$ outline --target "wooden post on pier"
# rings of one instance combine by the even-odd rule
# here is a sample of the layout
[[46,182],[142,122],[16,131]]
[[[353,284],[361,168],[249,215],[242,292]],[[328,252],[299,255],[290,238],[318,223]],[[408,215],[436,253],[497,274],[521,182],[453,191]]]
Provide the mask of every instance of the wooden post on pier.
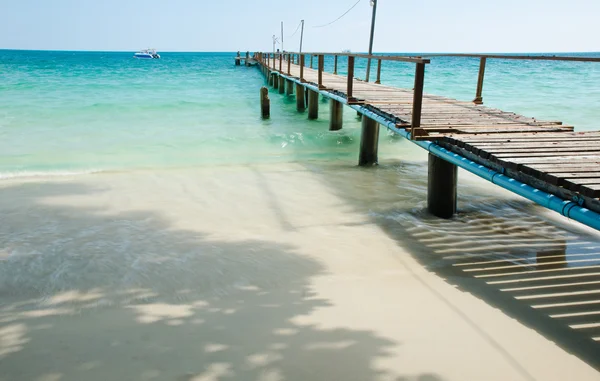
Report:
[[365,166],[376,165],[378,161],[378,151],[379,129],[379,124],[374,120],[363,115],[362,122],[362,127],[359,160],[359,166]]
[[353,56],[348,56],[348,64],[347,85],[347,101],[349,104],[356,101],[353,97],[353,89],[354,69],[354,65],[355,57]]
[[313,66],[313,56],[311,53],[310,58],[310,67],[312,70]]
[[282,94],[285,92],[285,79],[283,77],[279,76],[279,93]]
[[450,163],[430,153],[428,161],[428,188],[427,203],[429,212],[434,215],[441,218],[450,218],[456,213],[457,207],[457,169],[456,165]]
[[279,54],[279,73],[282,73],[282,68],[283,54]]
[[288,76],[291,75],[291,65],[292,59],[293,59],[291,54],[288,54],[288,58],[287,63],[288,63],[287,70],[287,74]]
[[331,99],[330,102],[330,124],[329,131],[336,131],[342,129],[343,123],[343,105],[341,102]]
[[302,112],[306,109],[305,96],[305,87],[300,84],[296,84],[296,99],[297,111]]
[[375,84],[380,84],[381,82],[381,66],[382,60],[380,59],[378,59],[377,76],[377,80],[376,78]]
[[273,86],[274,86],[274,76],[273,72],[270,71],[270,69],[267,69],[268,81],[268,85]]
[[338,57],[336,54],[334,57],[334,70],[333,74],[336,75],[337,75],[338,61]]
[[423,92],[424,82],[425,64],[423,63],[416,63],[415,77],[413,99],[412,115],[411,124],[411,134],[410,138],[414,140],[418,132],[418,129],[421,125],[421,116],[422,110]]
[[476,98],[472,101],[476,104],[483,104],[482,97],[482,91],[484,79],[486,61],[486,57],[481,57],[480,60],[480,65],[478,79],[476,94]]
[[280,80],[278,73],[275,71],[272,72],[273,80],[273,87],[276,89],[278,89],[279,85],[279,78]]
[[263,86],[260,91],[261,113],[263,119],[268,119],[270,116],[270,100],[268,94],[269,91],[268,88]]
[[293,88],[294,82],[291,80],[287,79],[286,82],[286,95],[293,95]]
[[300,58],[300,82],[305,82],[304,77],[304,71],[305,59],[305,55],[301,54],[299,60]]
[[320,90],[325,89],[325,86],[323,85],[323,81],[324,61],[324,55],[318,55],[318,87]]
[[308,119],[309,119],[313,120],[318,118],[318,107],[319,93],[312,90],[308,90]]

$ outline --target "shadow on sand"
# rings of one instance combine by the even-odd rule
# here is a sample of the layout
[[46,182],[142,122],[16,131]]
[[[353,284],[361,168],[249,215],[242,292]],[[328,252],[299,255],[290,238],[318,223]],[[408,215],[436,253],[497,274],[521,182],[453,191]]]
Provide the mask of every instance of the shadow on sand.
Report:
[[[373,380],[393,377],[375,366],[376,359],[388,356],[387,349],[400,345],[366,331],[343,329],[326,329],[300,322],[302,317],[331,303],[314,295],[310,285],[311,278],[324,273],[323,267],[316,261],[297,254],[293,247],[265,241],[215,241],[196,231],[176,230],[160,215],[141,211],[113,215],[100,209],[51,205],[43,201],[52,196],[75,196],[103,191],[75,183],[25,183],[0,189],[0,200],[19,200],[12,206],[4,203],[0,230],[0,380],[186,380]],[[442,381],[436,374],[403,375],[396,380]]]
[[[428,270],[433,271],[448,283],[472,294],[536,331],[600,371],[600,302],[597,297],[600,292],[600,243],[598,237],[546,218],[540,212],[544,209],[529,201],[515,197],[505,199],[490,195],[489,189],[472,183],[459,182],[459,214],[450,220],[438,219],[426,211],[427,163],[388,160],[378,167],[364,168],[341,164],[327,167],[321,178],[337,196],[344,200],[357,211],[366,215]],[[484,337],[491,339],[472,319],[438,294],[441,299]],[[492,342],[516,368],[525,369],[507,351]]]

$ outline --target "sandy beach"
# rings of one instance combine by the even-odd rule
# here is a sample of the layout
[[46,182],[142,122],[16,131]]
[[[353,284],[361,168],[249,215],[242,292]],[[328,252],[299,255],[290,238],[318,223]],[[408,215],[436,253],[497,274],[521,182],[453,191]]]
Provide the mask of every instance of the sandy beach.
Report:
[[[497,189],[480,192],[484,184],[461,173],[460,208],[471,215],[449,221],[428,218],[423,210],[425,178],[419,179],[410,165],[365,170],[349,167],[299,165],[294,163],[122,173],[104,173],[60,178],[8,180],[0,182],[0,335],[0,381],[141,380],[211,381],[222,380],[389,380],[400,381],[505,380],[599,380],[599,372],[549,338],[440,274],[436,269],[446,266],[437,242],[447,242],[461,254],[488,245],[487,253],[506,252],[493,246],[489,227],[509,223],[522,229],[506,233],[506,242],[527,241],[534,247],[537,241],[569,243],[583,240],[595,245],[597,237],[566,223],[553,222],[542,209]],[[477,227],[468,247],[453,245],[453,233]],[[424,240],[424,231],[435,235]],[[532,215],[517,222],[514,217]]]

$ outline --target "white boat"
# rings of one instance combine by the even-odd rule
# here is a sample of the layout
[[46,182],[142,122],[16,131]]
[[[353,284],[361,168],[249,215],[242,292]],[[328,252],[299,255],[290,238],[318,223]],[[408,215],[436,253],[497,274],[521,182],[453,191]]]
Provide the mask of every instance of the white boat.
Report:
[[155,49],[146,49],[135,53],[133,58],[144,59],[159,59],[160,55],[157,53]]

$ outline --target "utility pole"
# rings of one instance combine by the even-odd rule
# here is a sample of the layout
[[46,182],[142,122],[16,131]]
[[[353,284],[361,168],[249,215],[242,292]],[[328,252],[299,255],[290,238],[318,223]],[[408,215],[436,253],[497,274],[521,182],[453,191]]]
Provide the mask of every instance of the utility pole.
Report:
[[303,36],[304,24],[304,20],[301,20],[301,25],[302,23],[301,30],[300,46],[299,53],[303,52],[302,51]]
[[[373,9],[372,13],[372,17],[371,30],[370,37],[369,50],[368,54],[371,55],[372,53],[373,42],[376,16],[377,0],[370,0],[371,5]],[[369,57],[367,64],[366,81],[368,82],[369,80],[371,64],[371,60]]]
[[281,50],[283,53],[284,49],[284,24],[282,20],[281,25]]

